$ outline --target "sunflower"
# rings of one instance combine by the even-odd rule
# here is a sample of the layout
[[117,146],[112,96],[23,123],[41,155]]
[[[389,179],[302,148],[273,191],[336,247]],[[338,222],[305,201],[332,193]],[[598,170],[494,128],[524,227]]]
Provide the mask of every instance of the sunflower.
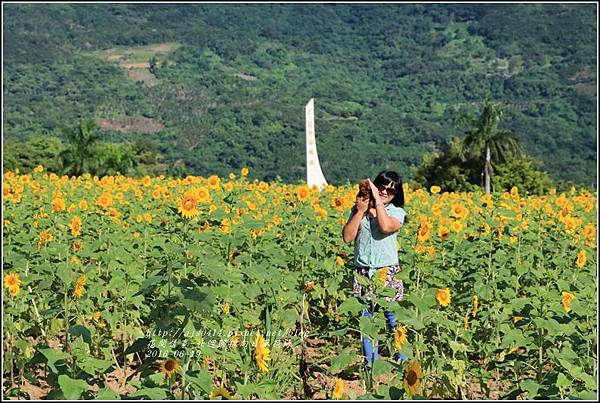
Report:
[[432,246],[423,246],[422,244],[418,243],[415,247],[415,251],[419,254],[426,252],[428,258],[433,258],[435,255],[435,248]]
[[191,192],[186,192],[178,201],[178,212],[185,218],[191,218],[196,216],[200,214],[200,211],[196,208],[198,200],[197,199],[195,193]]
[[463,224],[461,221],[457,220],[458,221],[454,221],[451,225],[452,229],[453,230],[458,233],[463,229]]
[[433,204],[431,210],[434,215],[440,215],[442,212],[442,205],[438,204]]
[[469,212],[467,208],[461,204],[459,203],[452,203],[451,206],[451,215],[459,219],[463,219],[467,216]]
[[228,218],[224,218],[221,223],[220,228],[221,232],[226,233],[230,233],[231,231],[231,226],[232,224],[230,219]]
[[315,287],[315,282],[313,281],[307,281],[304,285],[304,292],[308,292],[312,291]]
[[169,378],[175,373],[179,370],[180,366],[177,360],[170,358],[162,362],[160,366],[160,372],[164,373],[165,379]]
[[450,230],[446,227],[442,225],[438,229],[438,236],[443,240],[447,239],[448,238],[450,234]]
[[231,349],[236,349],[238,345],[239,345],[241,340],[241,336],[240,336],[236,334],[232,335],[230,339],[230,343]]
[[562,294],[562,304],[564,308],[567,313],[571,310],[570,305],[572,301],[576,299],[576,297],[572,294],[568,292],[563,291]]
[[52,200],[52,208],[54,212],[60,212],[64,210],[66,205],[65,200],[60,198],[56,198]]
[[466,313],[464,317],[463,324],[465,330],[468,330],[469,324],[469,313]]
[[248,176],[249,172],[249,169],[247,167],[243,167],[241,170],[241,175],[244,177]]
[[407,330],[405,326],[398,325],[395,330],[394,333],[394,345],[397,350],[400,351],[403,345],[408,341],[407,336]]
[[438,186],[434,185],[430,187],[430,192],[433,194],[439,193],[441,190],[442,189]]
[[328,213],[327,210],[324,209],[320,207],[317,207],[315,210],[315,211],[319,217],[327,217]]
[[403,384],[406,390],[410,396],[413,396],[420,392],[422,374],[420,365],[418,361],[411,361],[409,364],[404,377]]
[[343,395],[344,391],[344,381],[340,379],[337,379],[334,386],[333,391],[333,398],[337,400],[341,399]]
[[81,219],[79,216],[75,216],[71,221],[70,226],[71,234],[74,236],[79,236],[81,233]]
[[265,338],[259,333],[257,333],[255,344],[255,359],[257,364],[262,372],[268,372],[268,365],[267,361],[270,361],[270,350],[267,348]]
[[427,241],[430,237],[430,227],[429,223],[425,220],[423,220],[422,222],[421,220],[417,233],[418,241],[423,242]]
[[220,184],[220,178],[216,175],[212,175],[208,178],[207,182],[210,188],[213,189],[218,189]]
[[378,270],[378,278],[381,283],[383,283],[387,280],[388,272],[389,271],[388,267],[384,267]]
[[473,307],[473,315],[474,319],[477,315],[478,309],[478,299],[477,295],[474,295],[472,299]]
[[209,190],[205,187],[200,187],[195,189],[195,192],[198,202],[203,203],[207,203],[211,201],[211,196]]
[[18,274],[14,272],[12,272],[7,275],[4,279],[4,285],[12,296],[15,296],[19,294],[21,281]]
[[259,183],[258,190],[263,193],[267,192],[269,188],[269,184],[263,181],[262,181]]
[[82,298],[81,297],[85,291],[84,287],[86,282],[86,277],[82,275],[78,279],[75,286],[72,296],[76,299]]
[[589,239],[593,239],[595,236],[595,228],[593,224],[589,224],[584,227],[582,232],[583,236]]
[[113,201],[112,195],[106,192],[105,191],[98,199],[96,203],[100,206],[106,209],[107,208],[112,205],[112,201]]
[[341,256],[337,256],[336,259],[336,264],[339,266],[343,267],[345,263],[343,258]]
[[301,186],[297,188],[295,193],[299,200],[303,202],[307,200],[310,194],[310,191],[308,187],[306,186]]
[[521,316],[516,316],[512,317],[513,324],[514,323],[516,323],[525,319],[526,319],[525,317]]
[[577,256],[576,263],[577,267],[581,268],[585,265],[587,258],[586,252],[584,250],[580,250]]
[[37,243],[38,247],[40,247],[46,245],[46,244],[54,239],[52,234],[51,234],[50,230],[45,230],[40,233],[39,238]]
[[436,298],[439,304],[444,307],[450,304],[451,300],[451,294],[449,288],[444,288],[446,289],[438,289],[436,292]]
[[220,397],[225,400],[230,400],[231,396],[230,392],[226,389],[222,387],[218,387],[213,389],[212,389],[210,393],[209,394],[209,399],[212,400],[217,399],[215,398]]
[[230,304],[227,302],[225,302],[223,306],[223,312],[225,315],[229,315],[230,311]]
[[67,211],[69,214],[77,208],[75,204],[71,203],[72,204],[68,207]]
[[331,206],[338,210],[338,211],[343,209],[345,205],[344,200],[342,197],[334,197],[331,201]]

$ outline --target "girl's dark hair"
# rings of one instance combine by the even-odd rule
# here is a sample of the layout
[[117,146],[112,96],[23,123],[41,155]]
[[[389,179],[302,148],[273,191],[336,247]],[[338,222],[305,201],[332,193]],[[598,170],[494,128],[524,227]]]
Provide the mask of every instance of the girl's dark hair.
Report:
[[392,171],[381,171],[377,176],[373,182],[377,186],[381,185],[384,186],[389,186],[389,184],[393,184],[395,192],[395,194],[391,202],[394,206],[399,207],[404,207],[404,194],[403,190],[402,181],[400,177],[396,172]]

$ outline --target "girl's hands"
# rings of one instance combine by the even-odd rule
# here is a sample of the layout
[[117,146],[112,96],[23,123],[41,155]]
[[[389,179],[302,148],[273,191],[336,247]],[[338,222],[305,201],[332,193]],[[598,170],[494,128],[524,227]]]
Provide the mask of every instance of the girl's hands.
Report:
[[359,213],[366,213],[369,207],[369,198],[362,198],[358,196],[356,198],[356,205],[355,203],[356,208]]
[[379,191],[375,185],[374,185],[370,179],[371,178],[367,178],[369,185],[371,189],[371,194],[373,195],[375,204],[376,205],[382,202],[381,201],[379,194]]

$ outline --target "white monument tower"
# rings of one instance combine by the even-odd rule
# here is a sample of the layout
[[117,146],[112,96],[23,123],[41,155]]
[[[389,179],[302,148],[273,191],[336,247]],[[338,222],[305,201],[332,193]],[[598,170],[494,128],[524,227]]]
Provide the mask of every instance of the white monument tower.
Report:
[[307,178],[306,182],[309,187],[315,186],[321,191],[327,184],[321,169],[317,153],[315,138],[314,113],[314,99],[310,99],[310,101],[305,105],[306,123],[306,156]]

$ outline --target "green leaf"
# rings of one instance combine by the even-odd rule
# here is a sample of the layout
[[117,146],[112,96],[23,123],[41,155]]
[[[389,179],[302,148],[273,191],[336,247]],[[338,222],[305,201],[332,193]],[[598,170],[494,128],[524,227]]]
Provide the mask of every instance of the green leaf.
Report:
[[379,359],[375,361],[374,360],[372,372],[373,376],[378,376],[386,373],[390,371],[391,371],[392,367],[389,362]]
[[334,373],[341,369],[346,369],[349,365],[353,363],[356,358],[356,352],[349,350],[345,350],[338,356],[333,360],[329,369],[329,373]]
[[61,280],[63,284],[68,285],[69,285],[73,282],[75,278],[75,274],[71,267],[66,263],[62,263],[57,266],[56,273],[57,277]]
[[84,341],[82,337],[79,337],[72,341],[70,345],[72,354],[75,357],[76,361],[80,361],[88,357],[90,352],[89,345]]
[[571,385],[571,383],[568,379],[563,373],[559,373],[555,384],[557,387],[562,388]]
[[436,290],[434,289],[428,289],[424,295],[413,294],[406,296],[405,300],[411,303],[418,308],[421,313],[423,313],[435,306],[436,302],[435,294]]
[[465,352],[469,351],[469,350],[468,346],[462,343],[457,342],[453,340],[451,340],[450,339],[449,344],[451,348],[454,352]]
[[199,289],[196,289],[189,292],[185,292],[184,294],[186,298],[181,301],[182,304],[192,312],[210,312],[215,302],[213,296],[214,295],[199,291]]
[[81,336],[85,342],[91,345],[92,341],[92,337],[91,333],[89,329],[81,325],[74,325],[69,328],[69,334],[70,334],[77,338],[77,337]]
[[145,396],[153,400],[162,400],[166,399],[167,395],[167,393],[165,389],[159,388],[143,388],[138,390],[134,393],[129,396],[134,397]]
[[88,357],[79,362],[78,360],[77,364],[82,370],[91,375],[101,374],[105,372],[109,368],[111,367],[112,363],[111,361],[99,359],[92,357]]
[[353,297],[351,297],[346,300],[339,306],[339,310],[341,314],[350,313],[354,314],[360,312],[364,308],[363,304],[360,303],[357,298]]
[[344,328],[331,331],[328,333],[328,337],[335,336],[341,336],[345,335],[348,331],[348,329],[349,328],[345,327]]
[[97,396],[95,400],[121,400],[120,396],[110,388],[109,387],[105,387],[105,388],[100,389]]
[[82,393],[88,390],[89,386],[84,380],[78,379],[73,379],[66,375],[59,375],[58,380],[59,385],[61,390],[63,394],[67,400],[75,400],[79,399]]
[[142,351],[146,349],[150,340],[149,338],[144,337],[136,340],[135,340],[133,344],[128,347],[127,348],[124,353],[126,355],[132,354],[133,353]]
[[50,348],[46,348],[38,350],[46,357],[48,366],[50,367],[53,373],[59,373],[55,365],[58,361],[65,360],[70,356],[67,353],[57,350]]
[[212,376],[206,369],[202,369],[193,376],[186,374],[186,377],[190,383],[197,386],[205,392],[208,393],[212,390],[212,385],[213,383]]
[[527,399],[529,400],[533,400],[537,395],[538,391],[541,386],[541,385],[532,380],[528,379],[521,382],[521,386],[523,390],[527,391],[528,394]]

